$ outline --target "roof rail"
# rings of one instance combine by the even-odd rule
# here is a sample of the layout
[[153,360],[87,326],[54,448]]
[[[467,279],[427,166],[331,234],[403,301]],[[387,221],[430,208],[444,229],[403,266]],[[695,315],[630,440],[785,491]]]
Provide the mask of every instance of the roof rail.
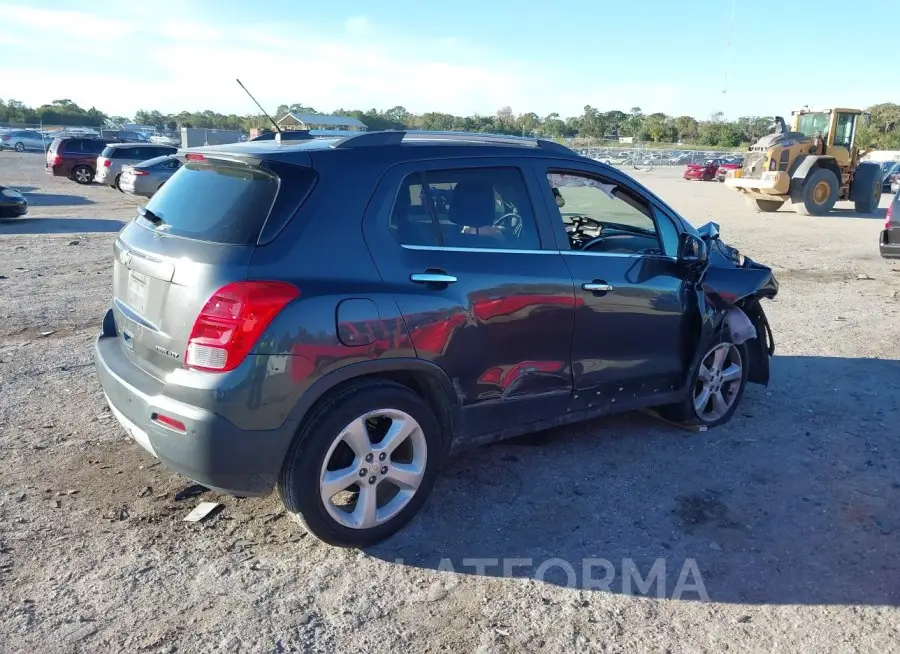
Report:
[[567,146],[545,139],[509,135],[455,131],[399,130],[387,130],[385,131],[362,132],[341,139],[333,147],[340,149],[364,146],[372,146],[395,145],[405,142],[424,141],[450,141],[502,145],[515,145],[542,149],[555,152],[572,153]]
[[342,149],[365,146],[380,146],[400,144],[403,140],[404,136],[407,132],[400,130],[387,130],[383,131],[363,132],[356,133],[341,139],[332,146],[335,148]]

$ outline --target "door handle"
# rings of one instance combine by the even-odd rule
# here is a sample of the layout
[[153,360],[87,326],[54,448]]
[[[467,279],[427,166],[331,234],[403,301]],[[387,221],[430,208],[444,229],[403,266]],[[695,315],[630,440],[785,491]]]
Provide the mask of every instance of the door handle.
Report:
[[612,286],[602,281],[598,280],[596,281],[582,284],[582,289],[586,291],[597,292],[608,292],[614,290]]
[[424,273],[414,273],[410,275],[409,280],[415,283],[430,284],[451,284],[457,282],[457,277],[445,273],[431,272],[426,272]]

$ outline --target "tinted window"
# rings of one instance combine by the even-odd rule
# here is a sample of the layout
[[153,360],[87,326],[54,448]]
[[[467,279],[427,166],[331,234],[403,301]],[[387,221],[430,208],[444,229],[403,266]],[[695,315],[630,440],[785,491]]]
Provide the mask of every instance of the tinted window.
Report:
[[[143,225],[175,235],[207,241],[231,244],[255,244],[279,190],[279,179],[273,174],[257,168],[224,162],[192,162],[185,163],[147,204],[146,208],[159,217],[160,222],[155,223],[145,218],[138,219]],[[291,180],[292,189],[304,185],[308,189],[314,181],[314,173],[310,171]]]
[[107,148],[104,152],[104,157],[115,159],[135,159],[139,158],[138,155],[139,148],[131,147],[119,147],[115,148]]
[[661,250],[651,206],[645,199],[629,189],[612,181],[578,172],[552,171],[546,176],[558,208],[557,218],[563,222],[570,241],[570,249],[599,253],[627,253],[660,254]]
[[454,247],[533,250],[541,248],[531,205],[521,173],[516,168],[474,168],[417,173],[406,178],[398,192],[390,222],[392,231],[400,243],[408,245],[439,245]]
[[167,155],[157,156],[141,162],[137,167],[142,168],[158,167],[163,168],[177,168],[178,160]]
[[80,141],[82,148],[81,149],[84,153],[93,154],[98,154],[98,155],[104,151],[106,147],[106,143],[104,141],[95,139],[87,139]]

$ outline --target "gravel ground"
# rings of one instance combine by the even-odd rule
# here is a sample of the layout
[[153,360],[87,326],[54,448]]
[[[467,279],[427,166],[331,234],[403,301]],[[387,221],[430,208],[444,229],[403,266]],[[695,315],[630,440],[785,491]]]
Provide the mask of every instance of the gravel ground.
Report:
[[[85,187],[44,174],[40,155],[0,153],[0,182],[22,188],[32,204],[28,218],[0,224],[0,652],[314,652],[389,651],[432,652],[644,652],[900,652],[900,426],[900,263],[879,259],[876,239],[885,215],[857,216],[849,206],[825,218],[755,213],[719,183],[684,182],[672,169],[636,175],[697,225],[715,219],[727,241],[775,268],[782,287],[776,302],[766,304],[778,348],[769,388],[750,387],[733,422],[704,434],[687,432],[637,413],[613,417],[468,452],[449,462],[422,514],[402,534],[366,551],[334,549],[317,542],[286,517],[275,497],[238,500],[213,494],[176,500],[189,481],[169,473],[123,435],[104,403],[91,363],[90,345],[111,294],[111,243],[137,202],[108,188]],[[200,524],[181,519],[201,499],[221,501],[224,510]],[[629,571],[644,579],[666,566],[657,583],[642,590]]]

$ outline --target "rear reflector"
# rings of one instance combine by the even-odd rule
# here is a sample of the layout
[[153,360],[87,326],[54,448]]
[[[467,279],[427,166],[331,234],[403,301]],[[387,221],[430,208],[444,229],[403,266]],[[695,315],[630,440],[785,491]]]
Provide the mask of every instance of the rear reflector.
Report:
[[186,433],[186,428],[183,422],[162,414],[153,414],[152,420],[171,429],[182,433]]
[[300,290],[288,283],[269,281],[248,281],[229,284],[215,292],[202,309],[193,326],[185,354],[185,363],[188,367],[203,370],[221,372],[232,370],[241,364],[275,316],[290,302],[300,296]]

